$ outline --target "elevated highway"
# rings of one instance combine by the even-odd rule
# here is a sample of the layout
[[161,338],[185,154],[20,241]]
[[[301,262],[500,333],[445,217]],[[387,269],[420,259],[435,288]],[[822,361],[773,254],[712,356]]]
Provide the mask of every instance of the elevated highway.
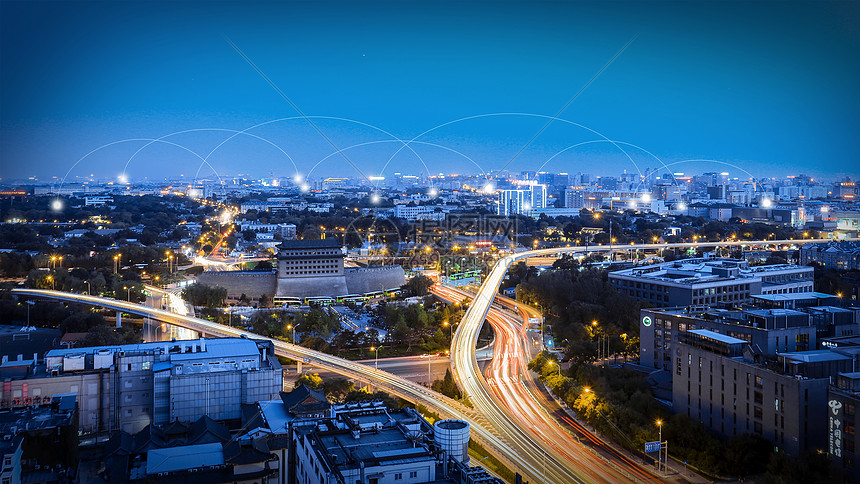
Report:
[[[675,249],[717,246],[775,246],[828,242],[828,239],[805,239],[801,240],[729,241],[704,241],[664,244],[640,244],[584,247],[580,246],[531,250],[508,255],[498,260],[473,299],[452,340],[451,358],[453,373],[459,385],[470,398],[475,407],[490,423],[518,452],[522,459],[528,461],[533,468],[542,469],[543,473],[530,475],[538,482],[568,483],[573,482],[618,482],[620,477],[607,466],[597,470],[593,461],[564,457],[560,447],[570,448],[573,442],[562,437],[539,439],[532,438],[529,433],[536,431],[539,427],[517,413],[524,411],[535,412],[534,408],[525,410],[516,397],[507,401],[517,404],[514,409],[508,409],[491,387],[479,368],[475,355],[477,340],[483,323],[487,320],[501,283],[509,267],[515,262],[532,257],[545,257],[584,252],[602,252],[620,250],[654,250],[671,248]],[[542,420],[544,425],[549,424],[542,414],[532,413],[532,418]],[[626,480],[639,480],[642,478],[629,475]],[[502,373],[510,379],[510,367]]]
[[474,298],[454,336],[451,359],[455,375],[461,387],[475,405],[475,409],[470,409],[453,400],[419,385],[378,369],[277,340],[266,338],[243,330],[132,303],[106,298],[39,289],[13,289],[13,293],[22,296],[39,297],[102,307],[144,316],[197,331],[201,334],[222,337],[242,337],[271,340],[277,355],[299,360],[368,384],[437,412],[445,417],[462,419],[471,423],[473,438],[483,445],[505,464],[521,473],[532,482],[570,483],[575,482],[618,482],[622,480],[640,480],[631,476],[624,479],[608,466],[596,467],[594,462],[574,459],[572,463],[562,458],[558,447],[570,443],[533,438],[526,422],[510,416],[492,393],[484,376],[479,370],[475,354],[478,334],[487,316],[505,273],[514,262],[531,257],[549,257],[567,253],[625,250],[644,250],[720,246],[777,246],[826,242],[830,239],[694,242],[666,244],[641,244],[537,249],[505,256],[497,262]]
[[444,417],[461,419],[470,423],[473,439],[481,444],[505,465],[528,475],[538,475],[538,470],[531,464],[523,460],[503,439],[488,428],[486,420],[479,414],[456,401],[418,384],[371,366],[347,360],[275,339],[268,338],[237,328],[138,304],[108,298],[41,289],[12,289],[14,295],[63,301],[105,308],[143,316],[196,331],[203,335],[219,337],[241,337],[272,341],[276,355],[297,360],[367,384],[417,404],[421,404]]

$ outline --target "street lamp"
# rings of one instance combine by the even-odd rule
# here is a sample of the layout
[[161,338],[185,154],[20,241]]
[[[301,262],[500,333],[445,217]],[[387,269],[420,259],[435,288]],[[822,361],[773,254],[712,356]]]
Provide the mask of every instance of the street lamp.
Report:
[[[597,329],[598,323],[595,319],[593,322],[592,320],[592,332],[594,336],[598,335]],[[600,361],[602,347],[601,345],[602,341],[599,337],[598,341],[598,364]]]
[[[620,336],[622,339],[624,343],[623,354],[624,358],[624,362],[626,363],[627,353],[627,339],[628,337],[627,333],[622,333]],[[613,361],[615,362],[615,358]]]
[[130,287],[124,286],[123,289],[126,290],[127,290],[127,301],[131,302],[130,301]]
[[90,281],[85,281],[88,287],[88,290],[87,294],[90,295],[91,295],[91,286]]
[[296,344],[295,339],[295,328],[292,324],[288,324],[287,327],[287,329],[292,331],[292,340],[291,340],[293,344]]
[[48,275],[47,278],[51,283],[52,285],[52,290],[55,290],[55,283],[54,278],[50,275]]
[[432,353],[428,353],[428,388],[431,388],[432,384],[431,363],[432,357]]
[[663,457],[663,452],[662,429],[662,420],[657,420],[656,423],[659,429],[659,440],[660,450],[658,456],[658,461],[660,464],[660,472],[665,472],[665,463]]
[[372,346],[370,350],[375,352],[375,369],[378,369],[378,353],[379,347]]
[[33,301],[28,300],[26,301],[25,301],[27,305],[27,325],[29,328],[30,324],[30,307],[36,303]]

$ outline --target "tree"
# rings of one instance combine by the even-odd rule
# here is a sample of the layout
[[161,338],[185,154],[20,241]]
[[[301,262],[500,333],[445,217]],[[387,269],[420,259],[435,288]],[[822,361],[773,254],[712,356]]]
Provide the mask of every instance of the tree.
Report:
[[447,370],[443,379],[434,381],[430,388],[451,398],[457,399],[461,398],[461,393],[454,380],[450,368]]
[[299,377],[293,386],[297,388],[301,385],[304,385],[312,389],[320,389],[323,385],[323,381],[318,373],[311,373],[309,374],[304,374]]
[[219,286],[212,287],[199,283],[195,283],[185,288],[182,293],[183,299],[196,306],[204,306],[212,308],[224,306],[224,302],[227,296],[227,289]]
[[87,311],[82,311],[74,313],[66,318],[60,323],[59,328],[64,332],[88,332],[91,328],[98,327],[107,327],[107,324],[104,318],[101,314]]
[[122,345],[135,343],[139,343],[139,337],[133,329],[126,327],[115,329],[106,324],[99,324],[91,328],[82,342],[82,346],[87,347],[113,345]]
[[340,402],[344,400],[349,393],[355,390],[355,386],[353,382],[345,378],[334,378],[324,382],[324,388],[326,396],[331,400]]
[[424,296],[428,294],[428,290],[434,283],[430,278],[422,274],[411,278],[407,283],[407,288],[414,294],[418,296]]
[[761,436],[753,434],[743,434],[731,438],[728,442],[728,448],[726,454],[726,466],[733,474],[741,476],[757,474],[764,472],[770,455],[772,445],[770,441]]

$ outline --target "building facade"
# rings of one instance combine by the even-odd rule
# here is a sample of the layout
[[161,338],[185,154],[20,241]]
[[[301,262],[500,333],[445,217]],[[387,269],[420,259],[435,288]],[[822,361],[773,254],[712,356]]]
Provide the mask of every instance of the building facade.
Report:
[[856,412],[860,405],[860,372],[838,373],[829,389],[826,411],[827,413],[825,424],[827,433],[827,443],[826,450],[830,457],[832,465],[842,472],[845,483],[851,483],[860,481],[860,472],[857,467],[857,451]]
[[757,434],[771,441],[780,449],[791,455],[824,448],[826,440],[825,428],[821,423],[827,407],[827,392],[830,374],[851,369],[853,359],[827,350],[781,354],[777,360],[769,364],[764,360],[757,361],[746,341],[706,330],[694,330],[682,334],[674,356],[673,373],[673,412],[686,414],[722,436],[729,437],[746,433]]
[[44,365],[33,364],[24,377],[5,382],[0,393],[0,401],[11,406],[58,393],[77,393],[79,429],[83,433],[98,433],[119,430],[134,433],[152,423],[160,424],[176,420],[190,421],[206,414],[217,420],[240,419],[240,405],[274,397],[283,387],[283,373],[270,342],[257,342],[243,338],[224,338],[220,339],[146,343],[129,345],[50,350],[46,355]]
[[286,241],[282,243],[277,257],[278,261],[278,278],[284,278],[334,276],[344,276],[344,260],[345,254],[342,244],[336,240],[297,240],[295,241]]
[[752,345],[761,354],[773,356],[780,352],[806,351],[816,349],[822,339],[830,337],[843,337],[860,334],[860,311],[856,308],[842,308],[834,306],[840,299],[835,296],[818,293],[803,293],[790,295],[755,296],[755,303],[737,307],[722,308],[694,307],[654,309],[643,309],[640,314],[640,364],[659,369],[670,370],[672,358],[681,334],[691,330],[706,329],[742,340]]
[[609,283],[619,291],[631,297],[664,307],[697,306],[720,304],[737,304],[750,301],[753,296],[760,294],[788,294],[813,292],[813,267],[782,264],[763,266],[750,266],[744,260],[695,258],[650,265],[646,267],[637,267],[609,273]]
[[826,268],[841,270],[855,270],[860,269],[860,244],[849,241],[842,241],[823,244],[804,244],[800,249],[800,263],[805,265],[817,263]]

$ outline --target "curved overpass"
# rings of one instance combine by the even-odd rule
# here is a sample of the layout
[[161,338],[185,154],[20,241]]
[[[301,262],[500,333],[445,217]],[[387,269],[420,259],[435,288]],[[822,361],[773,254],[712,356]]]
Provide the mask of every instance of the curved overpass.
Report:
[[580,246],[532,250],[506,256],[498,260],[475,296],[455,334],[451,352],[451,362],[454,375],[461,387],[484,417],[517,449],[521,456],[544,473],[530,475],[538,482],[592,482],[597,479],[606,482],[617,482],[618,477],[607,470],[596,475],[592,462],[576,461],[564,458],[564,451],[558,448],[569,442],[554,442],[530,438],[528,422],[505,411],[505,407],[491,388],[478,366],[475,355],[478,335],[484,322],[487,318],[503,278],[511,264],[524,258],[569,253],[635,249],[646,250],[672,248],[687,248],[705,246],[748,246],[798,244],[828,242],[827,238],[798,240],[704,242],[693,242],[662,244],[640,244],[584,247]]
[[[471,410],[453,400],[417,384],[374,368],[281,341],[263,337],[243,330],[132,303],[106,298],[47,290],[29,289],[12,289],[14,294],[99,306],[145,316],[206,334],[223,337],[244,337],[270,340],[273,344],[277,355],[304,361],[356,380],[368,383],[407,400],[421,404],[445,416],[469,421],[474,431],[472,436],[505,464],[522,473],[533,482],[590,482],[594,479],[591,467],[588,473],[565,465],[558,459],[553,446],[533,441],[521,424],[499,409],[483,375],[478,369],[475,353],[478,334],[505,274],[511,264],[523,258],[585,251],[586,247],[565,247],[533,250],[507,256],[497,262],[475,297],[454,336],[451,359],[455,374],[465,394],[469,395],[477,409]],[[709,246],[744,246],[796,244],[828,242],[829,238],[799,240],[696,242],[665,244],[638,244],[588,247],[589,252],[634,249],[644,250]]]
[[359,381],[367,383],[387,392],[417,404],[421,404],[445,417],[461,419],[470,423],[473,439],[477,441],[508,467],[532,475],[537,475],[536,468],[524,460],[500,437],[487,429],[485,420],[478,414],[456,401],[415,383],[373,367],[347,360],[275,339],[264,337],[244,330],[133,303],[107,298],[51,290],[31,289],[13,289],[12,293],[16,295],[50,299],[101,307],[143,316],[197,331],[202,334],[220,337],[242,337],[272,341],[276,355],[298,360],[347,377]]

